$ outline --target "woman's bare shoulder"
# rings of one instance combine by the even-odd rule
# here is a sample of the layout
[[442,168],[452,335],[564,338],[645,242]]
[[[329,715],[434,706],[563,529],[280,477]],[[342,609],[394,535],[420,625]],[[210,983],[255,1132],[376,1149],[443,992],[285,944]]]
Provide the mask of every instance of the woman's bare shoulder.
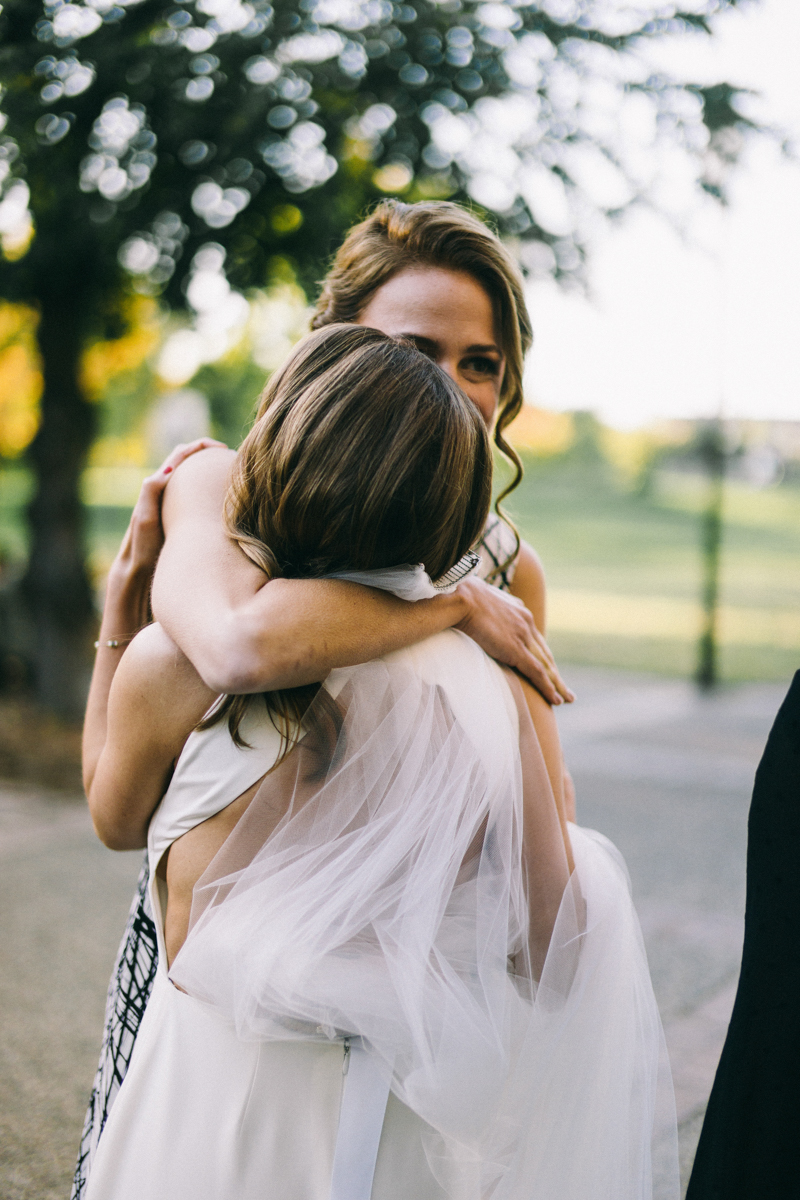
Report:
[[154,738],[166,744],[184,739],[216,698],[216,694],[205,685],[191,664],[161,626],[156,621],[140,631],[125,651],[112,686],[114,703],[122,708],[133,708],[140,719],[145,716],[146,724],[152,728]]
[[166,529],[172,522],[185,518],[209,517],[219,522],[222,503],[229,484],[232,466],[236,456],[234,451],[226,448],[210,447],[187,458],[176,469],[165,490],[163,505],[163,518]]
[[158,622],[152,622],[139,631],[132,640],[126,650],[121,665],[129,675],[137,677],[141,680],[151,679],[155,682],[165,670],[176,665],[180,656],[180,652],[175,644]]

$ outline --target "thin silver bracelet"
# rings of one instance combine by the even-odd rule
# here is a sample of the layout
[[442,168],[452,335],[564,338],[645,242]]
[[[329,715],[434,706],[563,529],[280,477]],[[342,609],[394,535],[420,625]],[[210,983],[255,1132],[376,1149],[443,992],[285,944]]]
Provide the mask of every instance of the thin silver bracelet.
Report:
[[132,641],[135,635],[122,638],[113,638],[106,640],[99,640],[94,642],[94,648],[97,649],[103,647],[111,649],[115,649],[123,647]]

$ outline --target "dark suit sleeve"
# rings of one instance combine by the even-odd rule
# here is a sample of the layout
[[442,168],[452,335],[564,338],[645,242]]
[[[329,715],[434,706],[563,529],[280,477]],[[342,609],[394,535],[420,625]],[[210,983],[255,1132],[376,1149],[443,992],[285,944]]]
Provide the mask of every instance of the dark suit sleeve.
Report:
[[748,824],[747,894],[742,968],[735,1005],[704,1123],[686,1200],[796,1200],[800,1195],[800,670],[777,716],[756,776]]

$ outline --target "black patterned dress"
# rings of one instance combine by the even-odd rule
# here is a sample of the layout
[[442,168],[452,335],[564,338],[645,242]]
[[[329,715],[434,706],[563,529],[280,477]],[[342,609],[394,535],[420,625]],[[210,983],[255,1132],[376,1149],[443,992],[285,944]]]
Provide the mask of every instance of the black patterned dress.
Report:
[[71,1200],[82,1200],[85,1193],[91,1161],[111,1107],[128,1068],[136,1038],[155,978],[157,963],[157,939],[148,893],[149,874],[147,852],[145,853],[130,911],[109,984],[106,1004],[104,1032],[99,1062],[86,1115],[72,1188]]
[[[86,1115],[70,1200],[84,1200],[91,1162],[114,1100],[125,1076],[156,975],[157,963],[156,931],[148,897],[149,870],[146,851],[130,911],[110,980],[105,1011],[105,1023],[100,1058]],[[476,573],[504,591],[510,590],[517,559],[505,565],[516,550],[516,541],[509,527],[493,514],[488,519],[479,547],[481,561]]]

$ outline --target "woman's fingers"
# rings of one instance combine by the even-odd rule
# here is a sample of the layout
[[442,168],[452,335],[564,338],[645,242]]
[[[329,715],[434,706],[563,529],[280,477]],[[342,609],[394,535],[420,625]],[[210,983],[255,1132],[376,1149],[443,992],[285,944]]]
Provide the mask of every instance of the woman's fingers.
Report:
[[543,635],[536,627],[534,622],[532,633],[533,638],[536,643],[538,651],[544,655],[548,660],[554,664],[554,658],[548,644]]
[[520,652],[516,662],[509,664],[522,674],[543,697],[553,706],[560,706],[563,702],[562,697],[555,685],[546,666],[529,651],[523,648]]
[[471,613],[458,627],[476,641],[489,655],[519,671],[553,705],[573,701],[574,695],[561,677],[547,643],[536,628],[532,615],[520,600],[496,589],[479,580],[468,580],[460,585],[460,590],[469,600]]
[[160,507],[161,497],[172,473],[187,458],[201,450],[214,447],[226,448],[224,443],[212,438],[201,438],[190,443],[177,445],[170,453],[155,472],[143,481],[135,510],[141,520],[160,520]]
[[534,630],[534,644],[532,648],[533,654],[545,664],[550,679],[560,696],[568,703],[573,703],[575,695],[560,675],[557,665],[548,645],[538,630]]
[[207,437],[198,439],[186,444],[180,444],[174,448],[164,461],[155,476],[168,475],[187,458],[200,450],[213,447],[222,448],[227,448],[224,442],[212,438]]
[[574,694],[562,678],[559,671],[553,655],[545,639],[536,626],[532,615],[517,597],[516,599],[527,619],[528,631],[528,648],[533,660],[539,662],[546,672],[551,682],[562,699],[569,703],[573,702],[575,698]]
[[548,665],[546,667],[548,676],[560,699],[568,703],[572,703],[575,699],[575,695],[563,679],[560,674],[557,667]]
[[508,664],[520,670],[541,693],[553,704],[559,704],[563,701],[570,703],[576,698],[561,676],[549,646],[535,624],[533,616],[521,600],[506,593],[499,593],[505,602],[514,604],[514,615],[520,623],[517,635],[523,642],[524,652],[521,647],[520,661]]
[[520,649],[515,661],[510,664],[528,679],[532,684],[551,704],[558,706],[565,701],[570,702],[575,698],[562,679],[549,654],[543,654],[537,642],[529,639]]
[[571,703],[575,700],[575,695],[563,679],[555,663],[550,654],[543,654],[538,643],[529,649],[530,658],[539,664],[540,668],[545,672],[552,686],[559,696],[559,704],[562,700]]
[[214,447],[225,448],[224,443],[212,438],[201,438],[185,444],[178,444],[164,460],[158,469],[144,480],[125,535],[118,556],[128,570],[135,572],[152,572],[163,544],[163,531],[161,517],[161,507],[164,490],[172,473],[187,458],[201,450]]
[[173,471],[186,459],[201,450],[214,447],[221,448],[227,448],[224,443],[212,438],[200,438],[190,443],[177,445],[170,453],[155,472],[145,480],[143,486],[148,485],[151,492],[163,491]]

